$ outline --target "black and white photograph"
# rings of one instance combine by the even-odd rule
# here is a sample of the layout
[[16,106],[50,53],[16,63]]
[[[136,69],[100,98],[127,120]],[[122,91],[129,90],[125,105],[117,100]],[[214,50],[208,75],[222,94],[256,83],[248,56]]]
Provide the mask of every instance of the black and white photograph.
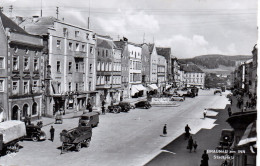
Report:
[[259,19],[259,1],[255,0],[53,0],[0,0],[0,166],[256,166],[260,163],[257,159],[257,87]]

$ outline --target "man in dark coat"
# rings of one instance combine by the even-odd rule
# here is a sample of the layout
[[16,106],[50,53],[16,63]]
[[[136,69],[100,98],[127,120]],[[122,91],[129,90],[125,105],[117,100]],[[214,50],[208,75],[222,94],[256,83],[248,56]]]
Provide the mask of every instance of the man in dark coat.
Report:
[[54,139],[55,128],[54,130],[53,126],[52,125],[50,131],[51,139],[52,143]]
[[188,141],[188,149],[190,150],[190,154],[193,148],[193,140],[191,135]]
[[167,127],[165,123],[163,130],[163,135],[167,135]]
[[188,127],[188,123],[185,128],[185,139],[189,138],[190,133],[188,132],[191,130],[189,126]]
[[202,166],[209,166],[208,162],[209,158],[207,152],[206,154],[206,150],[204,150],[204,152],[202,156],[202,160],[203,162]]

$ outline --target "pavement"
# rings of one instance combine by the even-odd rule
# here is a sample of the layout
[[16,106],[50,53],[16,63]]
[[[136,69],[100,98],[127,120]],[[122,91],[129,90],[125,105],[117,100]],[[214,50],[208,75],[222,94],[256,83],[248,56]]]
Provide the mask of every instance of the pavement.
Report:
[[[227,107],[224,109],[220,109],[212,111],[209,115],[208,113],[206,118],[210,118],[217,119],[215,122],[216,125],[210,129],[202,129],[198,132],[192,136],[194,141],[196,141],[198,145],[196,152],[190,153],[186,148],[187,144],[187,140],[184,139],[184,133],[174,140],[162,148],[162,152],[159,154],[146,164],[146,166],[199,166],[201,161],[201,157],[204,150],[214,150],[218,145],[222,129],[231,129],[231,128],[226,121],[227,117],[228,119]],[[216,158],[216,154],[209,154],[209,166],[220,166],[224,160],[220,159],[213,159]],[[191,127],[192,130],[192,126]]]

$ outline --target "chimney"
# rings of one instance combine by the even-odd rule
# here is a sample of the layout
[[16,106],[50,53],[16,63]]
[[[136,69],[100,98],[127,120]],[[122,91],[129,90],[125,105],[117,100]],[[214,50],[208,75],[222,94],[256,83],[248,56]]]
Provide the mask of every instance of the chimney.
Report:
[[31,20],[35,23],[39,20],[39,16],[32,16],[33,20]]
[[23,17],[17,16],[16,15],[15,21],[17,25],[18,23],[18,25],[22,23],[23,21]]

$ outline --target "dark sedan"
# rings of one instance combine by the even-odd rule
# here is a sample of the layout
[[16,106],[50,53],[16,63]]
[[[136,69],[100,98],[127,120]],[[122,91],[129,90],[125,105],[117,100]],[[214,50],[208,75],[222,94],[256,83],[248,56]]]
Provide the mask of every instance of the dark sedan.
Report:
[[147,101],[140,101],[136,103],[135,106],[137,108],[143,108],[147,109],[151,108],[151,104]]

